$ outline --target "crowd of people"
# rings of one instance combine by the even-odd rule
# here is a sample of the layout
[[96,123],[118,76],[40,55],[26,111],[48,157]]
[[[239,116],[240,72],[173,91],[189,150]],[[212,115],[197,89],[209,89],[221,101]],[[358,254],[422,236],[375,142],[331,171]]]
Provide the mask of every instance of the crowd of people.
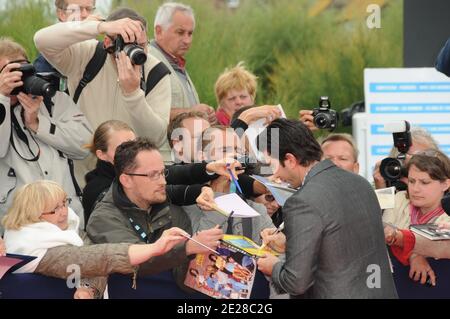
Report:
[[[17,271],[66,279],[67,264],[81,265],[82,282],[73,298],[102,298],[110,272],[143,276],[170,270],[178,286],[183,287],[190,260],[197,254],[208,254],[217,248],[224,234],[242,235],[279,252],[281,256],[267,254],[257,260],[257,265],[277,294],[286,294],[292,298],[396,298],[397,294],[389,263],[386,243],[403,263],[411,267],[410,277],[423,284],[429,277],[436,285],[437,279],[425,257],[450,258],[446,244],[430,243],[407,230],[411,224],[438,223],[450,229],[450,220],[440,202],[450,189],[450,161],[430,135],[420,127],[412,130],[412,145],[406,159],[405,191],[397,192],[393,209],[382,211],[372,185],[359,175],[358,150],[351,135],[335,133],[316,141],[312,111],[301,109],[298,120],[285,119],[279,105],[255,106],[257,79],[241,62],[219,75],[214,87],[217,100],[216,108],[201,102],[187,69],[186,55],[192,44],[196,24],[194,12],[188,5],[170,2],[161,5],[154,19],[154,39],[149,40],[147,19],[130,8],[118,8],[105,19],[95,14],[95,0],[55,0],[56,14],[59,22],[35,32],[34,42],[40,54],[33,64],[37,71],[54,72],[68,83],[67,91],[57,91],[53,98],[29,92],[24,67],[30,65],[27,54],[21,45],[9,38],[0,38],[0,132],[3,137],[0,150],[0,256],[10,253],[37,256],[35,260]],[[260,215],[254,218],[226,216],[216,213],[215,197],[235,192]],[[283,204],[253,175],[266,175],[272,183],[288,183],[295,193]],[[369,265],[379,265],[379,288],[367,284]],[[373,175],[376,189],[386,187],[377,163]],[[207,283],[194,269],[189,269],[201,286]],[[144,54],[145,60],[138,62],[132,54]]]

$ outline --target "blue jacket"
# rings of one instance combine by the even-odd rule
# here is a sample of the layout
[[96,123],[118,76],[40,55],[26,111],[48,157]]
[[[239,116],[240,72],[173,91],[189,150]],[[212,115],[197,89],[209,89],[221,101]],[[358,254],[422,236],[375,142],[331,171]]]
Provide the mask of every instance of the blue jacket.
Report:
[[52,72],[56,71],[54,67],[53,67],[40,53],[33,64],[36,70],[36,72],[40,73],[45,72]]
[[442,49],[441,50],[438,56],[435,64],[435,68],[440,72],[441,72],[450,77],[450,39],[448,39],[446,43]]

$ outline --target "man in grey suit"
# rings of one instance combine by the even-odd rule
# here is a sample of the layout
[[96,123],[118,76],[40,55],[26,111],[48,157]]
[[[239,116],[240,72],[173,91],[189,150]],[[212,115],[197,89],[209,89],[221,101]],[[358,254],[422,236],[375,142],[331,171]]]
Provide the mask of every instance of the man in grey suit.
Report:
[[[277,119],[260,135],[259,144],[274,170],[275,175],[299,190],[288,200],[283,208],[286,239],[286,261],[282,262],[276,257],[271,255],[258,259],[258,267],[264,274],[271,275],[275,287],[290,294],[292,298],[300,297],[313,298],[396,298],[397,296],[388,260],[381,218],[381,210],[374,192],[368,182],[361,177],[337,167],[329,160],[321,161],[322,151],[310,130],[301,122],[283,119]],[[278,150],[277,157],[274,150]]]

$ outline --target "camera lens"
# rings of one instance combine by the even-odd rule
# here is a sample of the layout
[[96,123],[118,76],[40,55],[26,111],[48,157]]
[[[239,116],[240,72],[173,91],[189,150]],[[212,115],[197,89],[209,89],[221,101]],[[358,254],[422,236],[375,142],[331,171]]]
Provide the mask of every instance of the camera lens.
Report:
[[328,128],[331,127],[331,120],[328,113],[320,113],[315,117],[314,118],[314,123],[317,128],[322,129]]
[[400,161],[394,158],[386,158],[384,159],[383,159],[380,165],[380,172],[381,174],[386,180],[390,181],[394,181],[399,180],[402,176],[403,168],[402,170],[402,165]]
[[56,94],[56,90],[52,87],[50,83],[34,75],[24,78],[23,80],[24,84],[23,85],[23,89],[24,93],[33,95],[38,96],[42,96],[47,98],[51,98]]
[[131,61],[134,65],[142,65],[146,62],[147,58],[147,54],[145,52],[142,48],[138,46],[133,44],[129,44],[124,47],[124,51],[129,57]]

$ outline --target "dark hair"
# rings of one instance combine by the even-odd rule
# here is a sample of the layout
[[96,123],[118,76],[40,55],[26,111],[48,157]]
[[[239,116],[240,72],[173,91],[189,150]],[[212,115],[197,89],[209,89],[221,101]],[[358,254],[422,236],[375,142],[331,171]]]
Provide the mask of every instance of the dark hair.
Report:
[[142,151],[158,151],[158,149],[154,143],[147,138],[139,137],[135,140],[125,142],[118,146],[114,158],[114,165],[117,178],[126,171],[129,171],[135,168],[137,164],[136,159],[137,155]]
[[137,12],[129,8],[118,8],[112,12],[107,18],[106,21],[114,21],[119,20],[125,18],[129,18],[136,21],[140,21],[143,25],[145,30],[147,30],[147,22],[145,18],[137,13]]
[[272,148],[278,148],[280,164],[284,165],[284,161],[287,153],[293,154],[301,166],[306,166],[315,161],[320,161],[322,156],[322,151],[320,146],[309,129],[301,122],[296,120],[278,119],[274,121],[258,136],[257,143],[258,150],[262,152],[267,151],[271,155]]
[[450,178],[450,160],[447,155],[438,150],[428,149],[429,150],[419,152],[413,155],[406,165],[407,172],[411,167],[413,165],[418,168],[420,171],[428,173],[431,179],[443,182],[444,181]]
[[173,132],[177,129],[183,127],[182,123],[185,119],[194,118],[203,119],[207,121],[208,119],[205,113],[200,112],[196,111],[189,111],[191,112],[187,112],[181,113],[174,117],[170,122],[167,129],[167,136],[169,144],[171,148],[173,147],[172,136]]
[[253,105],[249,106],[245,106],[240,108],[240,109],[233,113],[232,118],[231,116],[230,124],[231,124],[245,111],[249,109],[257,107],[255,106],[257,105]]

